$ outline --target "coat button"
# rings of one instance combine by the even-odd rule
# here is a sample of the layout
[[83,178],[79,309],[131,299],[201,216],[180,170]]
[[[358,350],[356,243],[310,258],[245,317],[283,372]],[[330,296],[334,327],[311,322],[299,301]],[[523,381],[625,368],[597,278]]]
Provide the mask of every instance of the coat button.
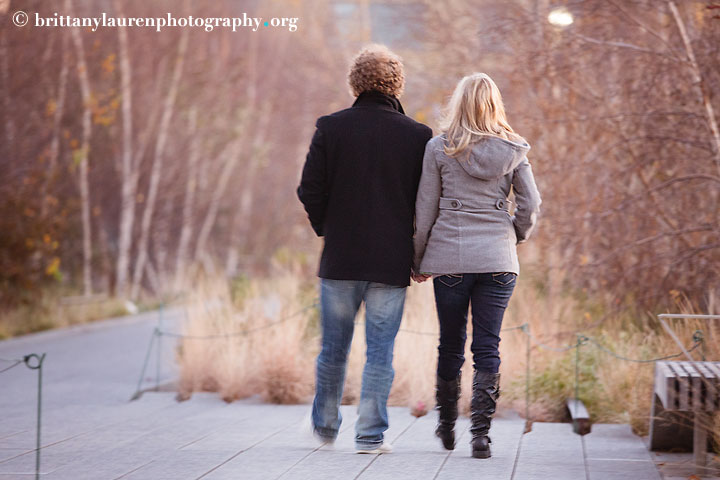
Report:
[[451,205],[453,208],[457,208],[459,204],[458,203],[457,201],[453,201],[452,200]]
[[505,208],[505,201],[501,199],[498,199],[496,203],[496,208],[501,210]]

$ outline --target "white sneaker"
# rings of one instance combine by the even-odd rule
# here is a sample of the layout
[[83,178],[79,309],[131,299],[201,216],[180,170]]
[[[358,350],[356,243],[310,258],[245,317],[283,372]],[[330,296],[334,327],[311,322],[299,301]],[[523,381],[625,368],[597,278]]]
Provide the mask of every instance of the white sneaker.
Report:
[[331,449],[333,448],[334,439],[333,441],[328,440],[320,435],[315,431],[314,425],[312,420],[312,416],[311,412],[305,416],[303,420],[300,424],[300,430],[304,436],[315,443],[319,447],[323,447]]
[[385,442],[373,450],[366,450],[360,449],[356,447],[356,453],[361,454],[388,454],[393,452],[393,448],[391,444]]

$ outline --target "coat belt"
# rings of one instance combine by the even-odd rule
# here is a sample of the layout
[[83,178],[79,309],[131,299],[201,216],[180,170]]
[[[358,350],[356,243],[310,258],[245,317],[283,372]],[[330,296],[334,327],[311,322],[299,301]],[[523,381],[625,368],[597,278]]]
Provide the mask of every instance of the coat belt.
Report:
[[439,208],[443,210],[454,210],[472,213],[479,213],[486,212],[489,210],[497,210],[504,211],[509,213],[512,202],[507,199],[499,198],[493,203],[489,203],[486,205],[469,207],[464,205],[460,200],[446,197],[441,197],[439,203]]

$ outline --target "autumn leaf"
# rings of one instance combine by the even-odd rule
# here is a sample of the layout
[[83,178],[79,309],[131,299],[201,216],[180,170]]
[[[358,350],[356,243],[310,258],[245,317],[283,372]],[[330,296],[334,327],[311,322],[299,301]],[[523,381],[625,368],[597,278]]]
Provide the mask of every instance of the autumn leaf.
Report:
[[45,271],[48,276],[55,276],[57,273],[59,269],[60,263],[60,258],[58,257],[54,257],[51,261],[47,266]]
[[113,73],[116,67],[115,68],[115,63],[116,55],[114,54],[109,54],[102,62],[101,67],[104,73],[109,74]]
[[51,116],[55,113],[57,109],[57,105],[54,99],[49,99],[46,105],[46,116],[50,117]]

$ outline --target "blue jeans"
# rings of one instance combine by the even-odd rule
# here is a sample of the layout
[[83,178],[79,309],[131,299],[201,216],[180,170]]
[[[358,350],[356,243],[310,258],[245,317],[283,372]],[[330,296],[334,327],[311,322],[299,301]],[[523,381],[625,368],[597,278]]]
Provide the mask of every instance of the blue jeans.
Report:
[[383,443],[384,433],[388,426],[387,401],[394,376],[392,364],[394,343],[400,324],[404,306],[406,288],[364,281],[321,279],[321,312],[322,346],[316,365],[316,393],[312,410],[312,416],[315,432],[328,441],[332,441],[337,437],[342,420],[339,409],[342,399],[347,361],[354,330],[354,321],[362,301],[365,301],[367,357],[363,373],[355,441],[358,449],[372,450]]
[[443,275],[433,278],[436,304],[440,325],[440,339],[437,372],[440,377],[446,380],[456,379],[465,360],[464,356],[469,306],[472,311],[473,338],[471,346],[475,370],[497,374],[500,364],[499,347],[501,326],[504,314],[516,282],[516,274],[508,272],[496,273],[470,273],[451,275]]

